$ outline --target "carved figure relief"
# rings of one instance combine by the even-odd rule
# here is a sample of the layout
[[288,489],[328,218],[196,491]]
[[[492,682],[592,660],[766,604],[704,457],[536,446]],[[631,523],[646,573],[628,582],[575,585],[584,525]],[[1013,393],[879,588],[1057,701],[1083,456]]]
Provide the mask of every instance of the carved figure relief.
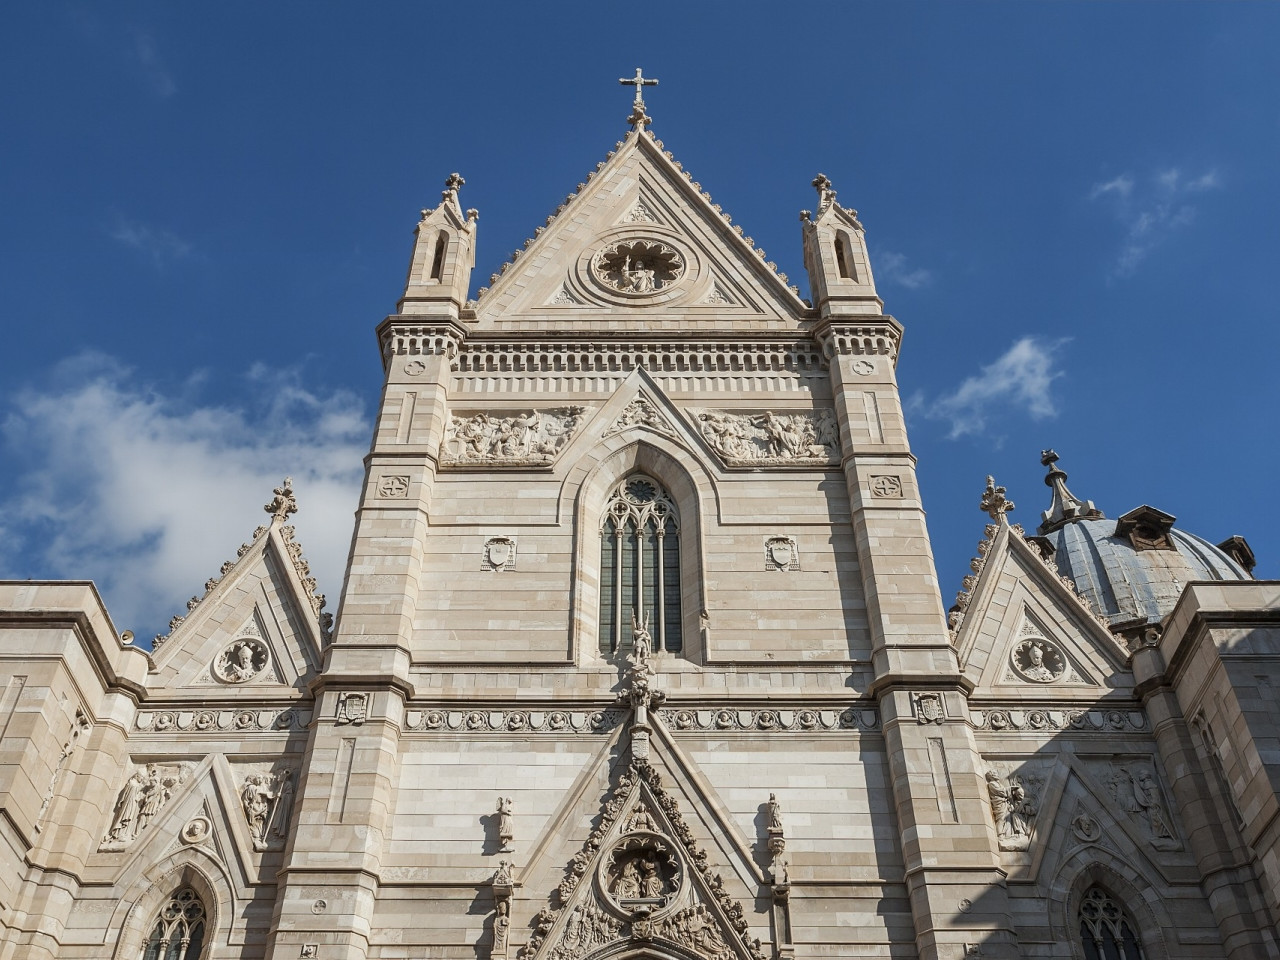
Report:
[[765,538],[765,562],[767,570],[796,571],[800,570],[800,560],[795,539],[788,536],[774,536]]
[[252,680],[264,671],[270,658],[266,645],[259,639],[249,636],[241,636],[225,647],[219,654],[213,664],[213,672],[216,678],[226,683],[238,684]]
[[100,848],[104,851],[124,850],[139,836],[162,809],[185,779],[188,772],[184,765],[162,765],[151,763],[135,771],[126,781],[117,799],[110,826]]
[[611,436],[633,426],[640,426],[669,435],[675,434],[673,428],[654,403],[645,396],[637,396],[626,407],[603,436]]
[[1005,851],[1026,851],[1030,844],[1033,820],[1037,812],[1039,779],[1017,774],[1003,776],[993,769],[987,771],[985,778],[998,838],[999,848]]
[[1032,637],[1021,641],[1012,650],[1010,660],[1011,666],[1018,676],[1025,680],[1038,683],[1050,683],[1062,677],[1068,671],[1065,656],[1052,644],[1046,640]]
[[812,413],[782,414],[767,412],[756,414],[735,414],[704,410],[694,411],[701,434],[711,447],[730,465],[751,464],[774,465],[801,463],[828,463],[837,460],[840,451],[836,421],[832,410],[823,410]]
[[516,537],[497,536],[486,539],[482,553],[482,569],[495,571],[512,570],[516,569],[517,547]]
[[652,295],[662,291],[677,283],[685,271],[685,261],[677,251],[661,240],[636,238],[618,241],[598,251],[591,260],[590,271],[595,280],[610,290],[634,296]]
[[1157,848],[1168,849],[1175,848],[1178,844],[1163,798],[1162,791],[1151,767],[1142,762],[1117,763],[1108,781],[1110,793],[1117,806],[1145,825],[1149,838]]
[[201,843],[210,836],[212,829],[211,821],[206,816],[198,816],[193,818],[185,824],[180,833],[180,839],[184,844],[193,845]]
[[680,860],[669,843],[656,834],[646,832],[630,834],[622,838],[602,861],[601,886],[615,905],[626,913],[639,912],[647,914],[667,905],[680,887],[682,871]]
[[586,408],[574,406],[500,417],[482,413],[468,417],[451,416],[442,446],[441,461],[446,464],[482,463],[504,465],[548,465],[566,444],[582,420]]
[[247,821],[254,850],[261,851],[282,845],[287,836],[294,797],[293,771],[287,769],[272,773],[246,775],[240,791],[241,805]]

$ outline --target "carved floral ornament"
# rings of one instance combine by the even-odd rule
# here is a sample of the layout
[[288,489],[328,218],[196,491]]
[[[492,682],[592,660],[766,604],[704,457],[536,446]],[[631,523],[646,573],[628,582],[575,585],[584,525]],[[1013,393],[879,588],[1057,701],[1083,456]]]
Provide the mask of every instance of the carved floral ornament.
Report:
[[669,244],[653,238],[627,238],[610,244],[596,252],[590,261],[590,274],[595,281],[607,289],[631,297],[648,297],[662,292],[675,285],[683,277],[686,268],[685,259]]

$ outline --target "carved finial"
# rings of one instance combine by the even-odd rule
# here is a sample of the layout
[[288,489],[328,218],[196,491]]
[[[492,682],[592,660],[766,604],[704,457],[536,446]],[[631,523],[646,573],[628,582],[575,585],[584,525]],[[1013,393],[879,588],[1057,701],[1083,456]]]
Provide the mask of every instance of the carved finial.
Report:
[[810,184],[817,190],[819,197],[819,211],[825,211],[835,200],[837,195],[831,181],[825,174],[819,173]]
[[1006,487],[995,485],[993,476],[987,476],[986,481],[986,486],[980,502],[981,509],[989,515],[995,523],[1007,523],[1007,513],[1014,509],[1015,504],[1006,498]]
[[1044,535],[1060,528],[1071,522],[1088,519],[1104,519],[1104,514],[1096,508],[1092,501],[1082,501],[1073,495],[1066,486],[1067,473],[1056,466],[1059,457],[1054,450],[1042,450],[1041,464],[1049,468],[1044,482],[1053,492],[1050,508],[1042,513],[1042,522],[1038,528],[1038,534]]
[[465,183],[465,179],[457,172],[452,172],[447,178],[445,182],[445,189],[455,194]]
[[637,67],[635,78],[619,78],[619,83],[623,85],[631,85],[636,89],[631,113],[627,119],[628,123],[635,127],[642,129],[652,122],[645,110],[645,105],[642,95],[643,86],[655,86],[660,82],[656,79],[643,77],[641,68]]
[[292,485],[291,477],[286,477],[281,486],[273,490],[274,496],[272,500],[264,506],[264,510],[272,515],[274,521],[283,522],[292,514],[296,513],[298,508]]
[[807,222],[811,220],[812,216],[812,211],[806,209],[802,209],[799,213],[799,219],[803,222]]
[[477,222],[479,218],[479,211],[475,208],[468,208],[465,212],[467,220],[471,222]]

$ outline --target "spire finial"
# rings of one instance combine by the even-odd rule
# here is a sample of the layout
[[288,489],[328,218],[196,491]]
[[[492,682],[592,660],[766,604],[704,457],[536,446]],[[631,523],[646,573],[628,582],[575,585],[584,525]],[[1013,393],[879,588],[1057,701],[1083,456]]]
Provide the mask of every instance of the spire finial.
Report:
[[652,122],[645,110],[645,105],[642,95],[643,86],[656,86],[660,82],[656,79],[643,77],[641,68],[637,67],[635,78],[619,78],[619,84],[634,86],[635,90],[632,112],[626,121],[631,125],[642,129]]
[[291,477],[286,477],[281,485],[273,490],[274,496],[272,500],[264,506],[264,510],[272,515],[274,521],[282,523],[286,521],[289,515],[296,513],[298,509],[292,486],[292,481]]
[[1006,497],[1006,488],[1002,486],[996,486],[993,476],[987,476],[986,481],[986,486],[980,502],[980,508],[990,516],[993,522],[1000,524],[1008,524],[1007,514],[1015,508],[1015,504]]
[[1044,482],[1053,492],[1050,508],[1042,513],[1042,522],[1038,528],[1038,533],[1042,536],[1060,528],[1071,522],[1088,519],[1104,519],[1104,513],[1097,509],[1092,501],[1081,501],[1070,492],[1066,485],[1068,474],[1056,465],[1060,457],[1051,449],[1045,449],[1041,455],[1041,464],[1049,468]]
[[445,182],[445,188],[442,192],[442,201],[456,201],[459,189],[465,184],[465,180],[458,172],[453,172],[447,178]]
[[830,179],[824,173],[819,173],[810,184],[817,190],[819,197],[819,213],[824,211],[835,202],[837,194]]

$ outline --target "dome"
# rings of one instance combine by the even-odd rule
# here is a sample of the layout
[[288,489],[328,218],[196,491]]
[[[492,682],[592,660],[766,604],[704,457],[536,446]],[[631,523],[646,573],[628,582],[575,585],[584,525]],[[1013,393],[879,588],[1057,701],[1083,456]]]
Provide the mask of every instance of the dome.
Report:
[[1054,490],[1051,508],[1045,512],[1035,541],[1052,548],[1052,558],[1060,574],[1073,582],[1078,592],[1116,628],[1161,621],[1172,609],[1189,581],[1251,580],[1252,555],[1242,538],[1235,536],[1218,547],[1197,536],[1173,527],[1175,517],[1149,506],[1141,506],[1112,521],[1089,501],[1080,501],[1065,487],[1066,473],[1056,467],[1057,454],[1046,450],[1041,461],[1051,469],[1045,483]]

